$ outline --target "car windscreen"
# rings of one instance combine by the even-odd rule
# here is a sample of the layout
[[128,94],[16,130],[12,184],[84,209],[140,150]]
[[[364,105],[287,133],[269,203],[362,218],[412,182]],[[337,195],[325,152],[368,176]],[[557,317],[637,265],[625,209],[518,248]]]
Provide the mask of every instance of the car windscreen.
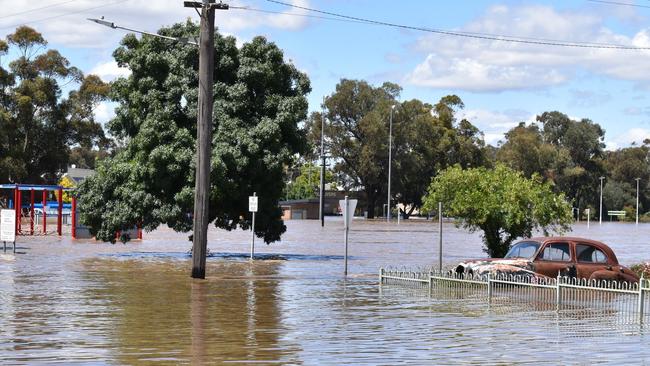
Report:
[[504,258],[523,258],[532,259],[535,254],[539,248],[540,244],[536,242],[532,241],[528,241],[524,242],[520,242],[514,245],[508,252]]

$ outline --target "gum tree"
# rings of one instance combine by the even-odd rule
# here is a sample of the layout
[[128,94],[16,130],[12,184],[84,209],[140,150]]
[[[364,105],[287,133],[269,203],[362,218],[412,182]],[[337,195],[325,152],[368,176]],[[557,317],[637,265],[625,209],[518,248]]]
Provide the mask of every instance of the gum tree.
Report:
[[[101,147],[109,144],[101,125],[94,120],[94,109],[107,95],[109,87],[97,76],[85,75],[56,50],[46,48],[48,43],[38,31],[26,26],[20,26],[4,40],[0,40],[0,58],[10,55],[15,56],[8,64],[8,69],[3,68],[4,62],[0,62],[0,181],[16,183],[55,183],[70,162],[77,163],[72,151],[86,154],[91,160]],[[69,89],[66,96],[63,89]]]
[[437,210],[438,202],[442,202],[445,215],[458,219],[458,225],[473,232],[480,230],[483,234],[484,251],[491,257],[504,257],[514,240],[521,237],[530,237],[534,231],[541,231],[547,236],[550,232],[564,232],[570,230],[569,224],[572,222],[571,207],[565,200],[563,194],[555,194],[549,183],[543,183],[537,174],[529,179],[502,164],[497,164],[493,170],[482,167],[463,170],[459,165],[446,169],[433,180],[424,199],[423,208],[428,211]]

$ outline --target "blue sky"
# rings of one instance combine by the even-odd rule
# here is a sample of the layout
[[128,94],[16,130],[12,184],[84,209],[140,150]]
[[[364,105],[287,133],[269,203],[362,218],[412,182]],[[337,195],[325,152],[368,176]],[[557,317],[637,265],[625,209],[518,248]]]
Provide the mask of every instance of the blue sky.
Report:
[[[574,118],[588,118],[600,124],[606,131],[606,141],[609,148],[620,148],[650,137],[650,100],[646,96],[650,88],[650,51],[593,49],[518,44],[444,36],[424,32],[310,17],[304,15],[319,15],[261,0],[228,0],[232,6],[248,6],[250,10],[234,10],[219,12],[217,21],[220,31],[236,36],[241,43],[262,34],[275,42],[285,51],[285,56],[311,77],[313,91],[309,97],[311,111],[319,109],[323,96],[332,93],[340,78],[364,79],[377,85],[387,80],[403,85],[402,99],[416,98],[433,103],[446,94],[458,94],[466,104],[463,115],[484,131],[487,143],[496,144],[507,130],[522,121],[532,121],[536,115],[548,110],[559,110]],[[650,47],[650,2],[622,0],[639,7],[616,5],[584,0],[546,1],[502,1],[462,0],[453,2],[416,0],[395,1],[373,0],[285,0],[296,5],[365,18],[420,27],[546,39]],[[195,13],[183,8],[181,0],[47,0],[37,3],[20,0],[0,0],[0,34],[6,35],[17,25],[26,22],[38,30],[75,65],[109,80],[127,72],[116,68],[110,55],[125,32],[113,30],[85,21],[86,17],[104,16],[120,25],[152,31],[188,17],[197,18]],[[96,110],[101,119],[111,118],[111,105],[102,105]],[[46,9],[29,12],[30,8],[50,6]],[[253,9],[269,10],[278,13],[260,13]]]

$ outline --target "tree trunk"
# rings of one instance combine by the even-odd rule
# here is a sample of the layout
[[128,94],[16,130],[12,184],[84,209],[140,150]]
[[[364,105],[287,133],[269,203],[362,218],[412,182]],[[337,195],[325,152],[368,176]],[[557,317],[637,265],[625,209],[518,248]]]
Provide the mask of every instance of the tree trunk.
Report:
[[503,258],[509,249],[509,244],[504,242],[501,237],[499,227],[495,225],[491,225],[488,223],[480,227],[483,231],[484,235],[483,237],[485,246],[484,250],[490,257],[495,258]]
[[375,210],[376,198],[372,195],[367,195],[367,204],[366,208],[367,212],[367,219],[371,219],[375,218]]

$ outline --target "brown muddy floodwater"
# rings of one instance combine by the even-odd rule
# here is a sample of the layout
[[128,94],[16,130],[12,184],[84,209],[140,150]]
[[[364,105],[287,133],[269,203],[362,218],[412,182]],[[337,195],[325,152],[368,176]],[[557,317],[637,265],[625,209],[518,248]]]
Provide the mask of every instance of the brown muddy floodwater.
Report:
[[[207,280],[191,280],[188,236],[163,229],[145,235],[144,242],[115,245],[53,237],[20,237],[16,257],[4,256],[0,262],[0,356],[3,364],[37,364],[58,362],[64,364],[210,364],[233,363],[330,365],[349,364],[563,364],[650,364],[650,337],[640,325],[620,326],[610,322],[523,307],[501,312],[490,311],[486,304],[430,298],[421,291],[390,286],[379,287],[377,276],[380,267],[428,267],[437,263],[437,228],[433,222],[416,221],[387,224],[381,221],[355,221],[350,234],[350,276],[343,278],[343,235],[341,218],[328,218],[324,229],[315,221],[290,221],[282,242],[268,246],[256,241],[257,252],[267,259],[249,262],[247,258],[250,238],[249,232],[210,231]],[[624,265],[650,259],[650,225],[618,224],[579,224],[575,225],[572,235],[595,238],[611,245]],[[445,224],[445,263],[449,265],[462,259],[483,256],[479,237]]]

